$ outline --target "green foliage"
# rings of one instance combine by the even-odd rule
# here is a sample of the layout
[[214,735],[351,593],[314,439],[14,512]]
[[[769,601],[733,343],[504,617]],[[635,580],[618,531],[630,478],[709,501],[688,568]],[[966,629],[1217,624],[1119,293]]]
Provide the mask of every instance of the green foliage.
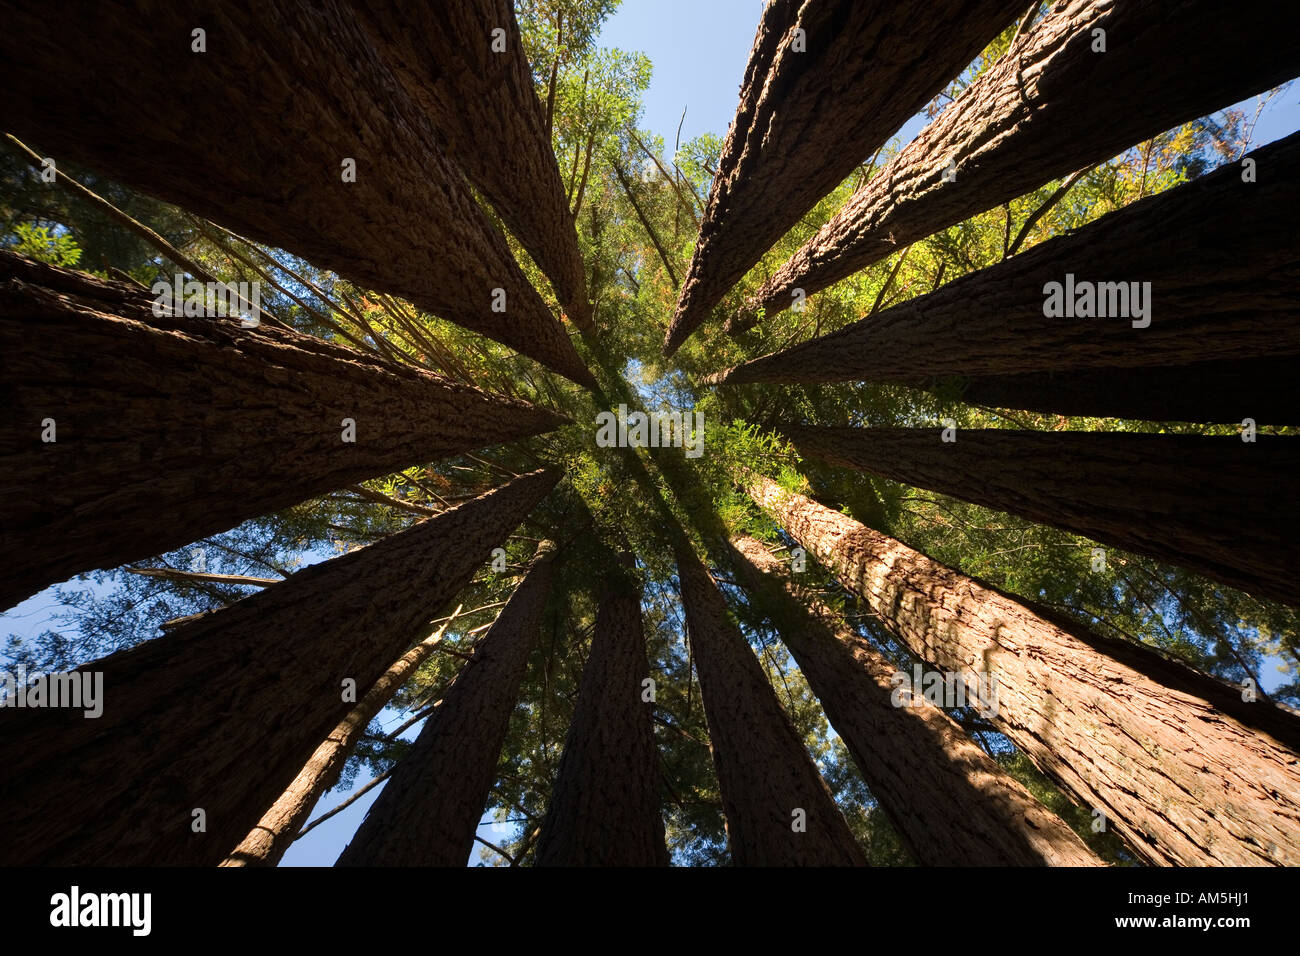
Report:
[[27,223],[18,223],[14,229],[17,240],[10,248],[12,252],[60,267],[73,267],[81,260],[82,251],[73,237],[67,233],[52,235],[48,228]]

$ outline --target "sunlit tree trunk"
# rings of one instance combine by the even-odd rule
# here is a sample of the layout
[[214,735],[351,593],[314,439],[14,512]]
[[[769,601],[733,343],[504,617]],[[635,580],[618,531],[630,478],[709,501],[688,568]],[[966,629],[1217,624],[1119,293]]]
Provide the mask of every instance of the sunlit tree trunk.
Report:
[[750,496],[872,610],[919,657],[935,667],[977,679],[983,673],[996,675],[999,708],[992,721],[1024,754],[1152,863],[1192,865],[1300,864],[1300,831],[1293,825],[1300,811],[1300,720],[1265,701],[1244,701],[1242,692],[1137,645],[1103,638],[1075,623],[993,589],[801,495],[789,493],[767,479],[754,476],[749,485]]

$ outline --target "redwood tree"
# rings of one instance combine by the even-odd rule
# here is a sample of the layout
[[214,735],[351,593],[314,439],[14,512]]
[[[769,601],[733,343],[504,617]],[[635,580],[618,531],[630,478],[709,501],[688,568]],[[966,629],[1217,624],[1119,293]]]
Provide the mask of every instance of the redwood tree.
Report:
[[795,866],[866,865],[865,858],[790,720],[782,709],[758,661],[727,612],[725,601],[708,571],[689,548],[677,546],[677,564],[682,600],[708,725],[711,750],[721,792],[731,858],[737,865]]
[[213,865],[224,859],[291,783],[327,735],[354,706],[347,691],[370,687],[402,651],[418,639],[432,612],[464,587],[496,546],[558,482],[558,472],[538,470],[370,546],[299,571],[292,578],[141,645],[86,665],[74,673],[103,674],[104,707],[98,719],[65,709],[0,709],[0,758],[7,770],[0,788],[0,862],[6,865]]
[[387,63],[413,100],[428,115],[444,151],[476,185],[550,279],[570,319],[585,333],[595,332],[585,288],[584,267],[566,196],[510,0],[441,0],[436,5],[367,0],[355,5],[359,16],[372,33]]
[[740,582],[757,600],[756,607],[770,616],[822,706],[832,727],[845,743],[873,795],[917,861],[924,865],[974,866],[989,865],[1099,865],[1098,859],[1064,822],[1049,811],[981,749],[954,720],[937,707],[921,699],[920,687],[909,699],[897,694],[899,669],[849,627],[838,614],[792,580],[785,566],[754,538],[742,536],[731,539]]
[[538,841],[536,864],[555,866],[657,866],[669,863],[660,808],[660,764],[653,731],[654,696],[647,662],[640,604],[640,588],[633,578],[634,557],[625,552],[618,561],[623,567],[606,575],[592,642],[558,774]]
[[940,429],[830,428],[778,425],[802,455],[869,472],[1064,529],[1133,552],[1191,569],[1248,592],[1300,605],[1294,574],[1300,563],[1300,499],[1259,492],[1284,487],[1300,472],[1300,439],[1258,435],[1249,443],[1240,438],[1124,432],[1040,432],[993,429],[961,429],[946,443]]
[[921,7],[884,0],[776,0],[765,5],[742,85],[738,108],[723,148],[696,247],[664,348],[670,356],[744,274],[793,226],[968,64],[1023,8],[1023,0],[944,0]]
[[396,768],[337,862],[337,866],[464,866],[470,855],[478,825],[494,779],[498,759],[530,653],[537,640],[553,574],[555,547],[549,540],[539,545],[524,579],[421,730],[413,746]]
[[77,573],[153,556],[344,486],[417,464],[550,430],[567,420],[549,410],[492,395],[432,374],[269,325],[247,330],[234,320],[152,314],[153,298],[126,283],[108,282],[0,252],[0,400],[8,410],[0,430],[0,451],[5,463],[0,489],[0,552],[8,556],[0,573],[0,607],[7,608],[41,588]]
[[[182,2],[148,2],[128,16],[107,5],[62,6],[42,11],[20,3],[8,4],[0,46],[13,86],[25,93],[6,99],[7,127],[55,159],[72,158],[129,185],[372,288],[403,296],[420,308],[501,342],[584,386],[595,383],[568,336],[524,276],[503,237],[477,204],[458,169],[437,144],[437,131],[405,91],[354,10],[342,0],[236,0],[218,5]],[[494,103],[476,97],[460,104],[475,126],[492,127]],[[165,83],[148,65],[167,64]]]
[[[809,296],[918,240],[1026,193],[1051,180],[1102,161],[1147,138],[1300,75],[1300,46],[1292,42],[1300,20],[1296,9],[1261,0],[1250,0],[1232,8],[1233,28],[1223,29],[1224,7],[1215,0],[1191,0],[1175,5],[1159,0],[1068,0],[1057,4],[1001,60],[985,72],[868,183],[752,297],[728,326],[730,332],[753,326],[759,307],[771,313],[790,307],[796,287]],[[1152,69],[1156,63],[1196,63],[1195,69]]]
[[[1300,216],[1300,132],[1251,153],[1259,181],[1243,181],[1243,167],[1235,162],[1192,182],[1136,202],[1065,235],[826,335],[747,362],[711,380],[716,383],[872,380],[912,384],[943,376],[976,377],[1059,371],[1062,379],[1096,369],[1163,369],[1165,389],[1196,393],[1201,368],[1172,369],[1207,362],[1246,362],[1300,355],[1300,252],[1290,237]],[[1075,316],[1075,281],[1096,296],[1090,315]],[[1097,307],[1133,312],[1140,295],[1146,316],[1097,316]],[[1051,282],[1067,300],[1053,315],[1046,305]],[[1153,404],[1162,400],[1160,391],[1142,382],[1142,392]],[[1250,406],[1239,400],[1230,407],[1250,416]],[[1092,289],[1093,283],[1115,283],[1123,288]]]
[[918,657],[935,667],[976,679],[981,672],[996,674],[999,707],[992,723],[1040,768],[1118,832],[1150,863],[1193,865],[1294,865],[1300,862],[1300,833],[1293,824],[1300,810],[1300,719],[1267,702],[1242,699],[1249,695],[1135,644],[1102,638],[1074,622],[1014,598],[929,559],[897,541],[801,495],[787,492],[765,477],[751,478],[750,496],[869,607]]

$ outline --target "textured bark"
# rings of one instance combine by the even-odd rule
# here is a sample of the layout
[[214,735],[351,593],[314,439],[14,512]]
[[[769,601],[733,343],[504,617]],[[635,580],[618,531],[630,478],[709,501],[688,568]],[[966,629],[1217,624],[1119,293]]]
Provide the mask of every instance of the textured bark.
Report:
[[[875,0],[776,0],[765,7],[746,71],[737,112],[722,152],[691,265],[663,350],[669,355],[696,329],[733,285],[801,218],[957,75],[1023,9],[1023,0],[944,0],[924,6]],[[804,30],[805,50],[792,47],[793,29]]]
[[[353,5],[406,91],[431,120],[443,151],[464,170],[549,278],[571,321],[586,333],[595,332],[585,288],[584,267],[566,196],[510,0],[444,0],[432,5],[367,0]],[[492,51],[495,29],[505,30],[505,52]]]
[[[0,435],[4,466],[0,495],[0,606],[7,608],[41,588],[82,572],[156,555],[332,490],[419,463],[547,431],[567,420],[547,410],[495,396],[414,368],[397,365],[304,335],[276,328],[241,329],[237,320],[151,315],[152,297],[127,284],[103,281],[0,252],[0,402],[8,411]],[[45,418],[55,419],[56,442],[42,442]],[[343,442],[343,418],[355,421],[355,442]]]
[[[477,205],[458,170],[437,145],[435,131],[383,60],[355,13],[339,0],[274,0],[264,3],[238,0],[218,5],[150,1],[126,14],[110,3],[69,4],[47,11],[7,1],[0,49],[11,76],[3,111],[9,128],[55,158],[74,158],[114,178],[377,290],[401,295],[425,310],[492,338],[587,386],[595,383],[566,334],[514,261],[505,239]],[[191,30],[206,29],[207,53],[191,53]],[[492,312],[493,289],[505,290],[507,312]],[[344,158],[356,160],[356,182],[342,181]],[[166,82],[140,64],[167,64]]]
[[811,592],[796,585],[784,565],[754,538],[738,537],[732,540],[740,580],[776,625],[832,725],[852,755],[872,793],[916,859],[923,865],[973,866],[988,865],[1100,865],[1100,861],[1070,828],[1041,804],[970,739],[963,729],[939,708],[916,697],[912,705],[894,706],[897,668]]
[[[884,380],[912,384],[934,376],[995,376],[1011,374],[1179,366],[1208,361],[1234,362],[1300,355],[1300,252],[1292,238],[1300,210],[1300,133],[1252,152],[1260,181],[1242,182],[1242,166],[1231,163],[1202,178],[1113,212],[1069,235],[1055,237],[1023,253],[827,335],[744,364],[710,380],[715,382]],[[1150,283],[1146,319],[1046,317],[1046,283],[1065,283],[1067,272],[1078,282]],[[1150,320],[1150,326],[1136,329],[1131,322]]]
[[874,429],[779,426],[801,454],[870,473],[1061,528],[1126,550],[1191,569],[1244,591],[1295,605],[1300,603],[1294,572],[1300,565],[1300,499],[1292,493],[1300,465],[1300,439],[1258,435],[1253,443],[1240,438],[1115,432],[1047,432],[959,429],[954,442],[943,442],[940,429]]
[[[1086,369],[960,379],[956,381],[963,401],[988,407],[1022,409],[1075,416],[1115,417],[1162,422],[1240,423],[1247,417],[1259,424],[1300,424],[1300,396],[1292,385],[1297,359],[1291,356],[1230,362],[1201,362],[1188,365],[1144,368],[1139,375],[1128,369]],[[934,388],[937,382],[917,383]]]
[[[727,613],[725,601],[709,573],[691,551],[678,547],[677,560],[683,607],[698,674],[733,863],[743,866],[799,866],[866,865],[865,858],[799,736],[780,705],[755,655]],[[794,831],[801,810],[806,831]]]
[[1243,702],[1240,691],[1142,647],[1101,637],[1073,622],[995,590],[803,496],[785,492],[769,480],[756,478],[749,494],[848,588],[857,594],[914,653],[933,666],[974,677],[981,671],[997,675],[998,711],[993,723],[1031,760],[1085,806],[1105,813],[1108,823],[1151,863],[1193,865],[1300,864],[1300,720],[1266,702]]
[[441,641],[447,625],[408,651],[388,668],[319,746],[297,776],[244,839],[219,865],[226,867],[276,866],[299,834],[320,797],[337,783],[351,752],[371,721],[432,653]]
[[[648,669],[640,605],[640,590],[629,573],[608,575],[597,614],[590,654],[583,670],[579,695],[551,799],[538,842],[536,861],[541,866],[667,866],[669,862],[660,807],[659,762],[653,729],[653,702],[643,700]],[[624,554],[621,563],[627,568],[634,566],[631,554]]]
[[[771,313],[788,308],[795,287],[811,295],[909,244],[1026,193],[1051,180],[1113,156],[1132,145],[1182,123],[1210,113],[1300,74],[1300,46],[1293,41],[1300,24],[1300,10],[1264,0],[1246,0],[1227,14],[1219,0],[1071,0],[1057,5],[1030,29],[1023,40],[940,114],[900,155],[871,180],[747,302],[745,311],[728,325],[732,332],[752,325],[759,305]],[[1092,52],[1095,29],[1105,30],[1106,52]],[[1197,64],[1188,69],[1153,69],[1153,64]],[[944,181],[950,163],[955,164],[955,177]]]
[[[6,771],[0,787],[0,862],[6,865],[215,865],[225,858],[291,783],[324,738],[355,705],[343,701],[343,680],[368,688],[421,633],[433,611],[464,587],[489,554],[557,482],[558,474],[540,470],[370,546],[305,569],[284,582],[147,643],[84,666],[81,671],[103,673],[103,716],[87,720],[79,710],[0,709],[0,756]],[[193,809],[206,811],[206,832],[192,832]]]
[[465,866],[495,777],[498,759],[530,653],[537,640],[553,574],[554,544],[542,541],[522,582],[428,719],[406,757],[399,764],[335,865],[339,866]]

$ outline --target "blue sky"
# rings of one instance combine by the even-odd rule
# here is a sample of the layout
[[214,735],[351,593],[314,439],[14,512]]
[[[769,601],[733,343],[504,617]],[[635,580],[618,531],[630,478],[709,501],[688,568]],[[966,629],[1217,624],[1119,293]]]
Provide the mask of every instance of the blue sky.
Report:
[[[681,136],[683,142],[708,131],[724,138],[735,110],[748,53],[762,9],[762,0],[625,0],[620,10],[604,25],[599,45],[647,53],[654,68],[641,125],[662,137],[671,149],[683,108],[687,110]],[[282,865],[331,866],[373,802],[382,786],[292,846]],[[1272,102],[1260,119],[1252,145],[1260,146],[1300,129],[1300,83]],[[50,614],[58,608],[49,588],[0,617],[0,636],[16,633],[27,638],[50,626]],[[343,800],[348,794],[328,793],[312,817]],[[1270,660],[1261,675],[1265,688],[1272,688],[1279,682]],[[380,719],[393,728],[406,716],[386,709]],[[911,139],[923,122],[916,117],[903,127],[903,139]],[[487,826],[479,834],[496,842],[507,828]],[[1239,105],[1250,113],[1254,112],[1254,99]],[[371,778],[361,773],[355,785],[361,786]],[[403,736],[412,740],[419,727]],[[478,861],[478,844],[471,858]]]

